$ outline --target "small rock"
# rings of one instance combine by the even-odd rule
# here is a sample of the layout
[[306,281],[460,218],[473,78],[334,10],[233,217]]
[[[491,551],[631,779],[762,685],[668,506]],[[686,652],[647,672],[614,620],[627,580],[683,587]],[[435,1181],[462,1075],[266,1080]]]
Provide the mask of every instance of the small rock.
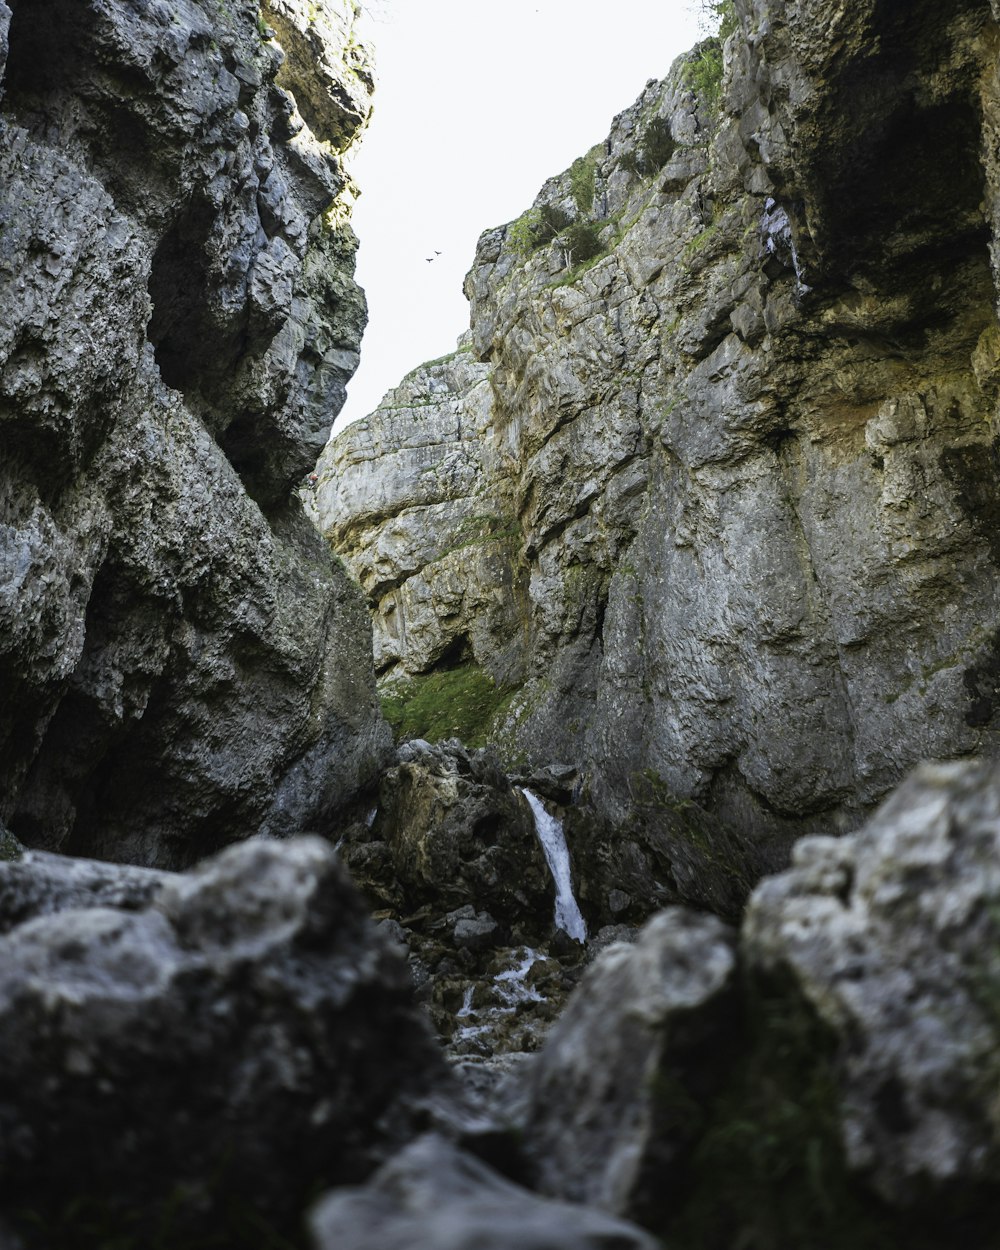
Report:
[[500,928],[495,920],[484,911],[471,918],[463,918],[457,921],[453,930],[453,940],[457,946],[475,952],[479,952],[495,946],[500,938]]
[[367,1186],[333,1193],[320,1201],[308,1217],[314,1250],[513,1250],[657,1250],[658,1243],[642,1230],[602,1213],[542,1198],[503,1178],[483,1163],[435,1135],[426,1135],[389,1162]]

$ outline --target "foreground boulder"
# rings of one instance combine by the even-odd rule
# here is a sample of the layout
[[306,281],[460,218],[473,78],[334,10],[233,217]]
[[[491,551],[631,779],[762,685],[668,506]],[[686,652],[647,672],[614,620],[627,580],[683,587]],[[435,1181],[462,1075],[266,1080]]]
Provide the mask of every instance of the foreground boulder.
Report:
[[[0,860],[7,860],[0,867],[0,933],[6,933],[30,919],[72,909],[105,908],[128,911],[139,911],[147,908],[163,886],[172,879],[172,874],[155,870],[66,857],[54,854],[17,850],[9,843],[0,840]],[[6,845],[12,847],[7,854],[2,854]]]
[[918,1207],[930,1200],[939,1211],[975,1209],[991,1191],[994,1209],[1000,1152],[1000,1106],[995,1093],[1000,1055],[1000,772],[995,765],[950,764],[921,767],[860,832],[846,839],[811,838],[797,845],[792,870],[762,883],[751,901],[744,933],[745,956],[757,974],[787,987],[786,997],[813,1011],[833,1037],[838,1115],[847,1163],[886,1201],[896,1207]]
[[634,946],[618,943],[605,950],[591,966],[528,1072],[519,1120],[542,1192],[648,1221],[685,1192],[690,1152],[701,1126],[701,1108],[717,1090],[733,1056],[739,1010],[736,977],[735,933],[715,918],[678,908],[659,913],[643,930]]
[[656,1250],[657,1243],[638,1228],[595,1211],[541,1198],[514,1184],[436,1135],[422,1137],[385,1166],[368,1186],[329,1196],[311,1214],[314,1250],[567,1250]]
[[[145,910],[130,912],[97,906],[37,916],[0,938],[0,1167],[4,1200],[21,1220],[41,1224],[48,1244],[56,1244],[82,1210],[98,1213],[109,1233],[142,1237],[159,1228],[169,1245],[185,1245],[243,1218],[292,1229],[309,1195],[320,1186],[360,1181],[425,1122],[429,1097],[447,1072],[427,1028],[412,1005],[408,972],[401,954],[377,934],[330,846],[319,839],[282,843],[251,842],[229,850],[190,875],[169,877]],[[7,877],[21,866],[0,865]]]

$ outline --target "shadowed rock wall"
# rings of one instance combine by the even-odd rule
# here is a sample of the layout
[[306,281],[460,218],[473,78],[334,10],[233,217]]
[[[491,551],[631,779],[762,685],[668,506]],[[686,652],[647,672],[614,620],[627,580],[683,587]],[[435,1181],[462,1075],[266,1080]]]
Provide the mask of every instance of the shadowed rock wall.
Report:
[[366,306],[352,276],[355,241],[346,221],[349,184],[339,157],[367,118],[372,80],[350,0],[278,1],[261,13],[247,1],[147,3],[18,0],[0,8],[0,542],[0,816],[29,844],[174,867],[258,828],[282,833],[301,828],[346,800],[379,767],[388,739],[374,697],[367,623],[356,592],[315,538],[292,491],[322,446],[355,366]]

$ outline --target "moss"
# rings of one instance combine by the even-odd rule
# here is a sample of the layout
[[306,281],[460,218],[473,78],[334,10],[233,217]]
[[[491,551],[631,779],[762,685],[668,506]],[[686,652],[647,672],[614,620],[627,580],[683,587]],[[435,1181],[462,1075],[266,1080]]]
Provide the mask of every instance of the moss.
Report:
[[597,153],[591,152],[573,162],[569,171],[571,192],[575,203],[580,212],[586,214],[592,211],[596,188]]
[[758,983],[746,986],[747,1034],[742,1060],[734,1065],[725,1084],[705,1110],[705,1127],[692,1157],[687,1200],[674,1218],[666,1212],[658,1232],[668,1237],[672,1250],[783,1250],[794,1245],[816,1250],[878,1250],[905,1245],[908,1250],[937,1250],[946,1245],[985,1245],[983,1209],[963,1204],[908,1216],[889,1209],[859,1183],[848,1169],[841,1142],[836,1038],[789,985]]
[[688,258],[702,251],[708,244],[718,230],[717,224],[712,223],[698,234],[685,245],[682,254],[683,258]]
[[697,46],[682,71],[682,81],[695,95],[700,103],[713,112],[719,107],[723,72],[723,55],[722,44],[718,38],[710,38]]
[[397,741],[420,737],[432,742],[456,736],[467,746],[476,747],[485,745],[491,723],[512,699],[515,692],[499,689],[486,672],[477,664],[467,663],[454,668],[422,675],[382,693],[381,697],[383,714],[392,728]]
[[832,1071],[832,1040],[809,1013],[782,996],[752,998],[748,1058],[738,1065],[708,1111],[706,1127],[693,1156],[691,1194],[678,1219],[669,1224],[670,1245],[680,1250],[715,1250],[737,1244],[749,1250],[775,1250],[797,1244],[817,1249],[845,1244],[867,1246],[864,1241],[846,1243],[826,1238],[844,1218],[853,1226],[852,1212],[843,1206],[844,1166],[838,1138],[836,1087]]
[[495,514],[472,516],[461,523],[456,541],[441,551],[437,560],[457,550],[461,550],[472,546],[504,541],[519,540],[524,536],[519,523]]
[[14,862],[21,858],[25,849],[16,838],[0,824],[0,862]]

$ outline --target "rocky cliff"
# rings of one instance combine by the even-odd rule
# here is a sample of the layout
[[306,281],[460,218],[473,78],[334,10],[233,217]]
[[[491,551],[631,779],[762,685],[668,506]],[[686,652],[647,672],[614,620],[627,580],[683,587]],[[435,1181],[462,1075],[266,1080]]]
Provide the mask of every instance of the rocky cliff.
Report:
[[293,492],[323,445],[356,362],[366,305],[352,278],[355,241],[347,223],[351,186],[340,159],[368,117],[372,81],[367,51],[356,39],[354,1],[222,0],[15,0],[0,6],[0,599],[0,818],[32,845],[175,867],[258,829],[279,833],[308,826],[349,798],[383,761],[388,740],[375,703],[367,625],[356,591],[316,539]]
[[[578,763],[601,818],[657,825],[699,808],[745,839],[736,861],[751,876],[780,861],[794,832],[850,826],[919,758],[995,752],[998,726],[997,440],[998,333],[992,265],[998,221],[996,14],[985,0],[905,6],[808,0],[736,0],[737,28],[722,53],[711,41],[694,50],[614,121],[609,138],[547,184],[521,220],[483,234],[468,278],[472,333],[456,356],[418,369],[367,419],[341,433],[324,454],[318,505],[324,529],[358,575],[375,612],[376,650],[385,676],[417,681],[435,666],[474,663],[515,694],[494,721],[493,734],[513,756]],[[659,861],[642,833],[644,873],[678,860],[678,838]],[[705,898],[703,888],[667,883],[667,891]],[[687,859],[708,862],[688,836]]]

